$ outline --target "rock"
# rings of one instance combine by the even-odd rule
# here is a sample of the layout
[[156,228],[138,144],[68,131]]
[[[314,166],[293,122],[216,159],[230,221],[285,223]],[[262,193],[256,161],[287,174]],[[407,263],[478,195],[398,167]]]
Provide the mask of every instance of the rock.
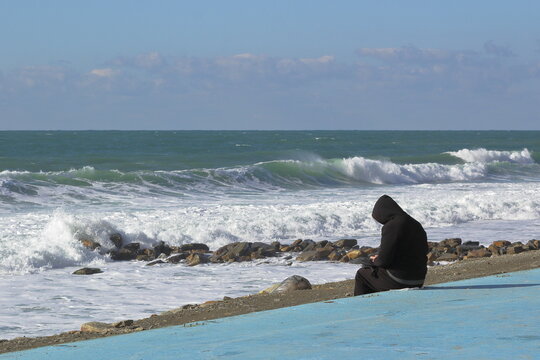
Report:
[[276,251],[280,251],[281,246],[280,242],[276,241],[275,241],[270,244],[274,249]]
[[310,243],[306,246],[302,248],[302,246],[299,247],[301,251],[306,252],[314,250],[316,250],[317,246],[316,243],[312,242],[314,243]]
[[[491,251],[493,257],[494,256],[499,256],[504,254],[506,250],[506,248],[499,248],[493,244],[491,244],[490,246],[489,244],[488,250]],[[503,249],[504,249],[504,253],[503,250]]]
[[316,248],[323,248],[327,246],[330,242],[327,240],[321,240],[323,241],[316,242]]
[[115,234],[111,234],[109,238],[116,248],[121,248],[123,244],[123,240],[122,235],[118,233],[113,233]]
[[291,252],[293,249],[293,247],[286,245],[284,245],[280,247],[280,251],[283,252]]
[[446,261],[450,262],[458,260],[459,258],[457,254],[449,253],[443,253],[435,260],[438,261]]
[[528,246],[530,250],[536,250],[540,249],[540,240],[530,240],[527,242],[527,246]]
[[133,252],[138,253],[138,252],[140,248],[140,243],[136,242],[132,243],[130,243],[123,246],[123,248]]
[[428,241],[428,248],[431,249],[438,246],[440,244],[437,242]]
[[81,329],[80,331],[84,333],[105,333],[115,328],[111,325],[106,323],[100,322],[89,322],[81,325]]
[[524,246],[520,245],[515,245],[508,247],[506,250],[506,254],[518,254],[522,252],[527,251]]
[[486,248],[478,248],[480,249],[472,250],[468,251],[465,257],[463,258],[467,259],[474,258],[489,257],[492,255],[491,251]]
[[461,245],[462,241],[460,238],[448,238],[450,239],[446,239],[439,242],[439,246],[444,247],[449,247],[454,248],[458,246],[459,245]]
[[302,262],[306,261],[327,260],[329,255],[334,251],[333,248],[329,247],[324,247],[326,248],[322,248],[314,250],[308,250],[301,253],[296,259],[298,261],[302,261]]
[[267,288],[259,292],[261,294],[265,293],[269,294],[275,291],[281,284],[279,283],[275,284],[274,284]]
[[160,256],[162,254],[166,254],[164,255],[169,256],[170,255],[172,251],[171,247],[166,244],[162,241],[161,240],[158,244],[153,247],[154,252],[156,257]]
[[492,244],[497,247],[499,248],[506,247],[511,245],[511,242],[507,241],[501,240],[499,241],[494,241]]
[[200,305],[196,304],[185,304],[187,305],[183,305],[180,309],[184,310],[195,309],[200,307]]
[[155,252],[153,249],[147,248],[143,248],[145,249],[139,249],[137,253],[139,254],[137,255],[144,255],[148,257],[151,257],[152,259],[156,257]]
[[220,256],[223,261],[227,261],[232,260],[236,261],[237,258],[244,256],[250,256],[251,252],[251,243],[247,242],[236,242],[224,246],[215,251],[214,255],[219,258]]
[[207,301],[201,304],[200,305],[201,308],[209,307],[210,306],[220,303],[220,301],[210,300],[211,301]]
[[314,249],[315,244],[316,244],[313,240],[309,239],[304,239],[298,246],[304,251],[308,251],[307,247],[312,246]]
[[114,250],[110,251],[110,255],[112,260],[121,261],[125,261],[134,260],[137,256],[137,251],[134,251],[127,248],[122,248],[118,250]]
[[214,254],[211,257],[210,255],[209,261],[213,263],[223,263],[224,261],[221,256]]
[[291,245],[290,244],[291,248],[293,248],[300,245],[301,244],[303,240],[302,239],[299,239],[295,240]]
[[83,246],[91,250],[95,250],[96,249],[101,248],[101,244],[98,243],[98,242],[88,239],[82,239],[80,241]]
[[314,261],[317,256],[317,251],[315,250],[308,250],[310,251],[305,251],[301,253],[301,254],[297,256],[296,260],[299,261],[303,262],[308,261]]
[[364,253],[366,255],[373,255],[377,253],[378,252],[378,248],[373,248],[368,246],[364,246],[360,248]]
[[346,251],[343,249],[337,249],[333,251],[328,255],[328,259],[331,261],[338,261],[346,255]]
[[346,256],[348,259],[349,260],[353,260],[359,257],[364,256],[367,254],[362,250],[358,249],[354,250],[352,250],[348,252],[347,252]]
[[137,255],[135,259],[135,260],[140,261],[150,261],[154,260],[154,258],[153,256],[143,255]]
[[351,248],[356,245],[357,245],[357,240],[355,239],[341,239],[335,242],[334,243],[335,246],[341,248]]
[[177,254],[173,254],[166,258],[166,261],[170,263],[176,264],[180,262],[182,260],[186,259],[188,255],[185,253],[179,253]]
[[317,252],[317,256],[316,260],[327,260],[329,255],[334,251],[333,247],[329,246],[326,247],[317,249],[316,252]]
[[252,260],[261,259],[265,257],[261,254],[261,252],[260,251],[256,251],[251,253],[250,258]]
[[130,326],[132,326],[134,322],[133,320],[124,320],[112,324],[112,327],[117,328],[122,328]]
[[458,245],[456,248],[456,252],[458,256],[464,255],[471,251],[476,250],[483,248],[483,246],[480,246],[478,242],[468,242],[461,245]]
[[431,250],[427,255],[427,260],[428,264],[433,264],[433,263],[440,255],[440,253],[435,250]]
[[97,268],[82,268],[73,272],[72,274],[77,275],[88,275],[100,273],[104,273],[103,272],[101,269]]
[[154,266],[154,265],[166,263],[163,259],[156,259],[152,261],[151,261],[146,264],[146,266]]
[[209,251],[209,247],[205,244],[201,243],[191,243],[189,244],[184,244],[180,246],[179,250],[180,252],[195,251],[207,252]]
[[301,276],[297,275],[292,276],[287,278],[280,283],[271,293],[289,292],[287,291],[304,290],[311,289],[312,287],[309,281],[305,278]]
[[276,252],[275,246],[261,242],[255,242],[251,244],[251,250],[258,253],[259,256],[264,257],[271,257],[275,256],[275,252]]
[[251,243],[247,242],[239,242],[234,245],[230,251],[231,255],[238,257],[250,255],[251,246]]
[[188,267],[189,266],[193,266],[209,262],[209,256],[203,254],[197,253],[191,253],[186,259]]

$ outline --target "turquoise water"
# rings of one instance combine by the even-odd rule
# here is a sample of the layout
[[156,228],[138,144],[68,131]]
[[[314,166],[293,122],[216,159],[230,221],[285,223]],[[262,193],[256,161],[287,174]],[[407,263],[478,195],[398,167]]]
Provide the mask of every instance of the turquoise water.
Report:
[[526,148],[533,152],[533,156],[538,163],[540,156],[540,131],[307,131],[77,131],[48,131],[8,132],[0,132],[0,170],[25,171],[35,172],[62,171],[90,166],[98,170],[117,170],[121,171],[209,169],[247,165],[277,160],[337,159],[358,156],[376,159],[384,158],[399,164],[431,162],[454,164],[460,161],[443,154],[450,151],[481,148],[503,151],[514,151]]
[[169,199],[174,197],[225,196],[283,191],[297,191],[343,187],[363,188],[378,185],[401,185],[488,181],[527,181],[540,179],[540,132],[455,132],[331,131],[112,131],[52,132],[38,131],[34,132],[0,132],[0,210],[16,210],[30,206],[93,206],[132,194],[129,204],[138,199],[159,196]]

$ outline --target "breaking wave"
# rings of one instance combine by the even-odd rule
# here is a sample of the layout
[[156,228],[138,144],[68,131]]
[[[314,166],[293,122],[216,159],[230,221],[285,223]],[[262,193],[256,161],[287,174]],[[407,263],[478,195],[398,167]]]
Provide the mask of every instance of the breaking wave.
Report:
[[[18,204],[57,205],[131,202],[135,199],[161,197],[165,199],[199,196],[225,196],[229,194],[254,193],[342,187],[353,187],[360,188],[378,185],[401,185],[510,180],[540,180],[540,167],[526,148],[521,151],[498,151],[482,149],[463,149],[458,151],[441,154],[440,162],[408,163],[403,164],[384,159],[374,159],[358,156],[340,159],[321,159],[314,156],[308,160],[277,160],[236,167],[209,169],[196,169],[172,171],[155,171],[145,170],[126,172],[115,170],[102,170],[87,166],[80,169],[54,172],[0,171],[0,209],[2,203],[12,206]],[[445,163],[446,156],[461,159],[464,163]]]
[[522,164],[531,164],[535,163],[531,152],[526,148],[520,151],[507,151],[487,150],[483,148],[471,150],[469,149],[464,149],[454,152],[446,152],[449,154],[469,163],[474,162],[484,163],[495,162],[506,162]]

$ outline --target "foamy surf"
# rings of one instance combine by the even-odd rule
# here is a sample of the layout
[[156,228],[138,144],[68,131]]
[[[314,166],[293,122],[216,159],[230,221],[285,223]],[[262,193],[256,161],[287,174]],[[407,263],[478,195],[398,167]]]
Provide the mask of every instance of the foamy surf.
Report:
[[[234,241],[291,242],[297,238],[310,238],[316,240],[336,240],[342,237],[356,237],[364,245],[376,246],[379,226],[371,217],[371,209],[381,189],[364,190],[339,189],[332,191],[311,191],[280,196],[225,200],[213,202],[165,204],[158,201],[146,203],[143,208],[129,210],[121,206],[111,207],[104,211],[57,211],[50,213],[6,216],[0,220],[0,273],[23,273],[77,265],[84,266],[96,261],[108,261],[108,257],[82,247],[78,239],[87,238],[94,239],[102,244],[105,250],[114,247],[108,237],[114,233],[121,233],[127,242],[139,242],[144,247],[150,247],[161,241],[177,246],[187,243],[199,242],[207,244],[212,251]],[[476,184],[473,191],[465,184],[443,184],[385,188],[384,191],[394,195],[403,205],[406,210],[426,227],[434,229],[481,221],[513,220],[517,221],[540,219],[540,194],[536,183],[500,184]],[[493,239],[481,238],[476,240],[486,243]]]
[[489,150],[482,148],[478,149],[464,149],[453,152],[446,152],[449,154],[470,163],[471,162],[487,163],[494,162],[508,162],[522,164],[531,164],[536,163],[532,157],[532,153],[526,148],[520,151],[507,151]]

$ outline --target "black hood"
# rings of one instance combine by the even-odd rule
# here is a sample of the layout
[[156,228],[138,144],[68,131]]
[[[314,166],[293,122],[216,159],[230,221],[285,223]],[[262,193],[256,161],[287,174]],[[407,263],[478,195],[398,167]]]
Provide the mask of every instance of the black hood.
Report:
[[403,209],[388,195],[382,195],[377,201],[373,208],[372,217],[381,224],[385,224],[387,222],[396,215],[405,213]]

